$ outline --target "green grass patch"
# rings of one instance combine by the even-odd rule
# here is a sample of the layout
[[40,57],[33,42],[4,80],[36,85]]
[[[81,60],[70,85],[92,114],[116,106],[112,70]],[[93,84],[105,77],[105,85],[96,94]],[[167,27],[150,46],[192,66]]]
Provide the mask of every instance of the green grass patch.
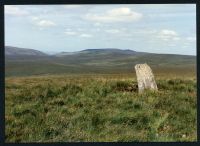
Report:
[[181,79],[177,78],[171,78],[165,77],[156,79],[159,91],[157,92],[147,91],[142,94],[138,94],[137,82],[135,78],[131,76],[118,75],[114,76],[110,75],[92,75],[88,76],[75,75],[57,76],[11,78],[6,78],[6,95],[5,118],[6,142],[96,142],[120,142],[175,141],[197,141],[197,108],[196,81],[194,77]]

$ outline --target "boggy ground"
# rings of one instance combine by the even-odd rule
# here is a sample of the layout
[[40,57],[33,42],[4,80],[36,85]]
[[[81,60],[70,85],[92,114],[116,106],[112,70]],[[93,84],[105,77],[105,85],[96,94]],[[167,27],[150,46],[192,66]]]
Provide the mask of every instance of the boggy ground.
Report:
[[157,76],[156,81],[158,85],[159,91],[155,93],[147,90],[144,94],[137,94],[136,79],[134,75],[90,75],[73,75],[22,77],[12,77],[6,78],[5,116],[6,128],[5,126],[6,136],[6,142],[79,142],[83,141],[98,142],[115,142],[152,141],[197,141],[197,108],[196,81],[195,77],[179,77],[165,75]]

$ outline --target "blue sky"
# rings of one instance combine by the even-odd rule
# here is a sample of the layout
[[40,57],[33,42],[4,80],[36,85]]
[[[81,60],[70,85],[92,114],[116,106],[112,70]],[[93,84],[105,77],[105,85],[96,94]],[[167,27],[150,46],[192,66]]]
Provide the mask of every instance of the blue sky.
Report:
[[149,4],[115,5],[110,5],[23,5],[5,5],[5,45],[36,49],[45,52],[51,53],[60,52],[71,52],[85,49],[102,48],[110,48],[129,49],[137,51],[157,53],[179,54],[196,55],[196,4]]

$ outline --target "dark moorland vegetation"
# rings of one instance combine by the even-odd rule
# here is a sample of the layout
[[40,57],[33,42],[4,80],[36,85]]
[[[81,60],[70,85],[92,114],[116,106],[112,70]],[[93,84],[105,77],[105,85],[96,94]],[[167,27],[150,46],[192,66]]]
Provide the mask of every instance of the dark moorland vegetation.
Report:
[[196,79],[195,75],[190,75],[182,73],[182,75],[176,76],[169,74],[164,74],[156,75],[156,80],[158,85],[159,91],[155,93],[150,91],[141,94],[137,94],[136,79],[134,74],[102,75],[93,74],[83,75],[55,75],[41,76],[19,77],[10,77],[6,78],[5,122],[6,122],[5,132],[6,136],[6,142],[74,142],[85,141],[98,142],[107,141],[105,142],[119,141],[123,142],[128,141],[197,141],[197,110]]

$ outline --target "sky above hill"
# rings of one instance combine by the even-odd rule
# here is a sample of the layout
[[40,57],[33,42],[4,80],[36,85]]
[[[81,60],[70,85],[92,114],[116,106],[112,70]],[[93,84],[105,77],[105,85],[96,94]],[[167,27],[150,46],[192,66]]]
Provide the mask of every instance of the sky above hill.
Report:
[[23,5],[5,5],[5,45],[36,49],[45,52],[51,53],[60,52],[72,52],[86,49],[101,48],[110,48],[129,49],[137,51],[146,52],[158,53],[179,54],[196,55],[196,4],[149,4],[115,5],[110,5]]

